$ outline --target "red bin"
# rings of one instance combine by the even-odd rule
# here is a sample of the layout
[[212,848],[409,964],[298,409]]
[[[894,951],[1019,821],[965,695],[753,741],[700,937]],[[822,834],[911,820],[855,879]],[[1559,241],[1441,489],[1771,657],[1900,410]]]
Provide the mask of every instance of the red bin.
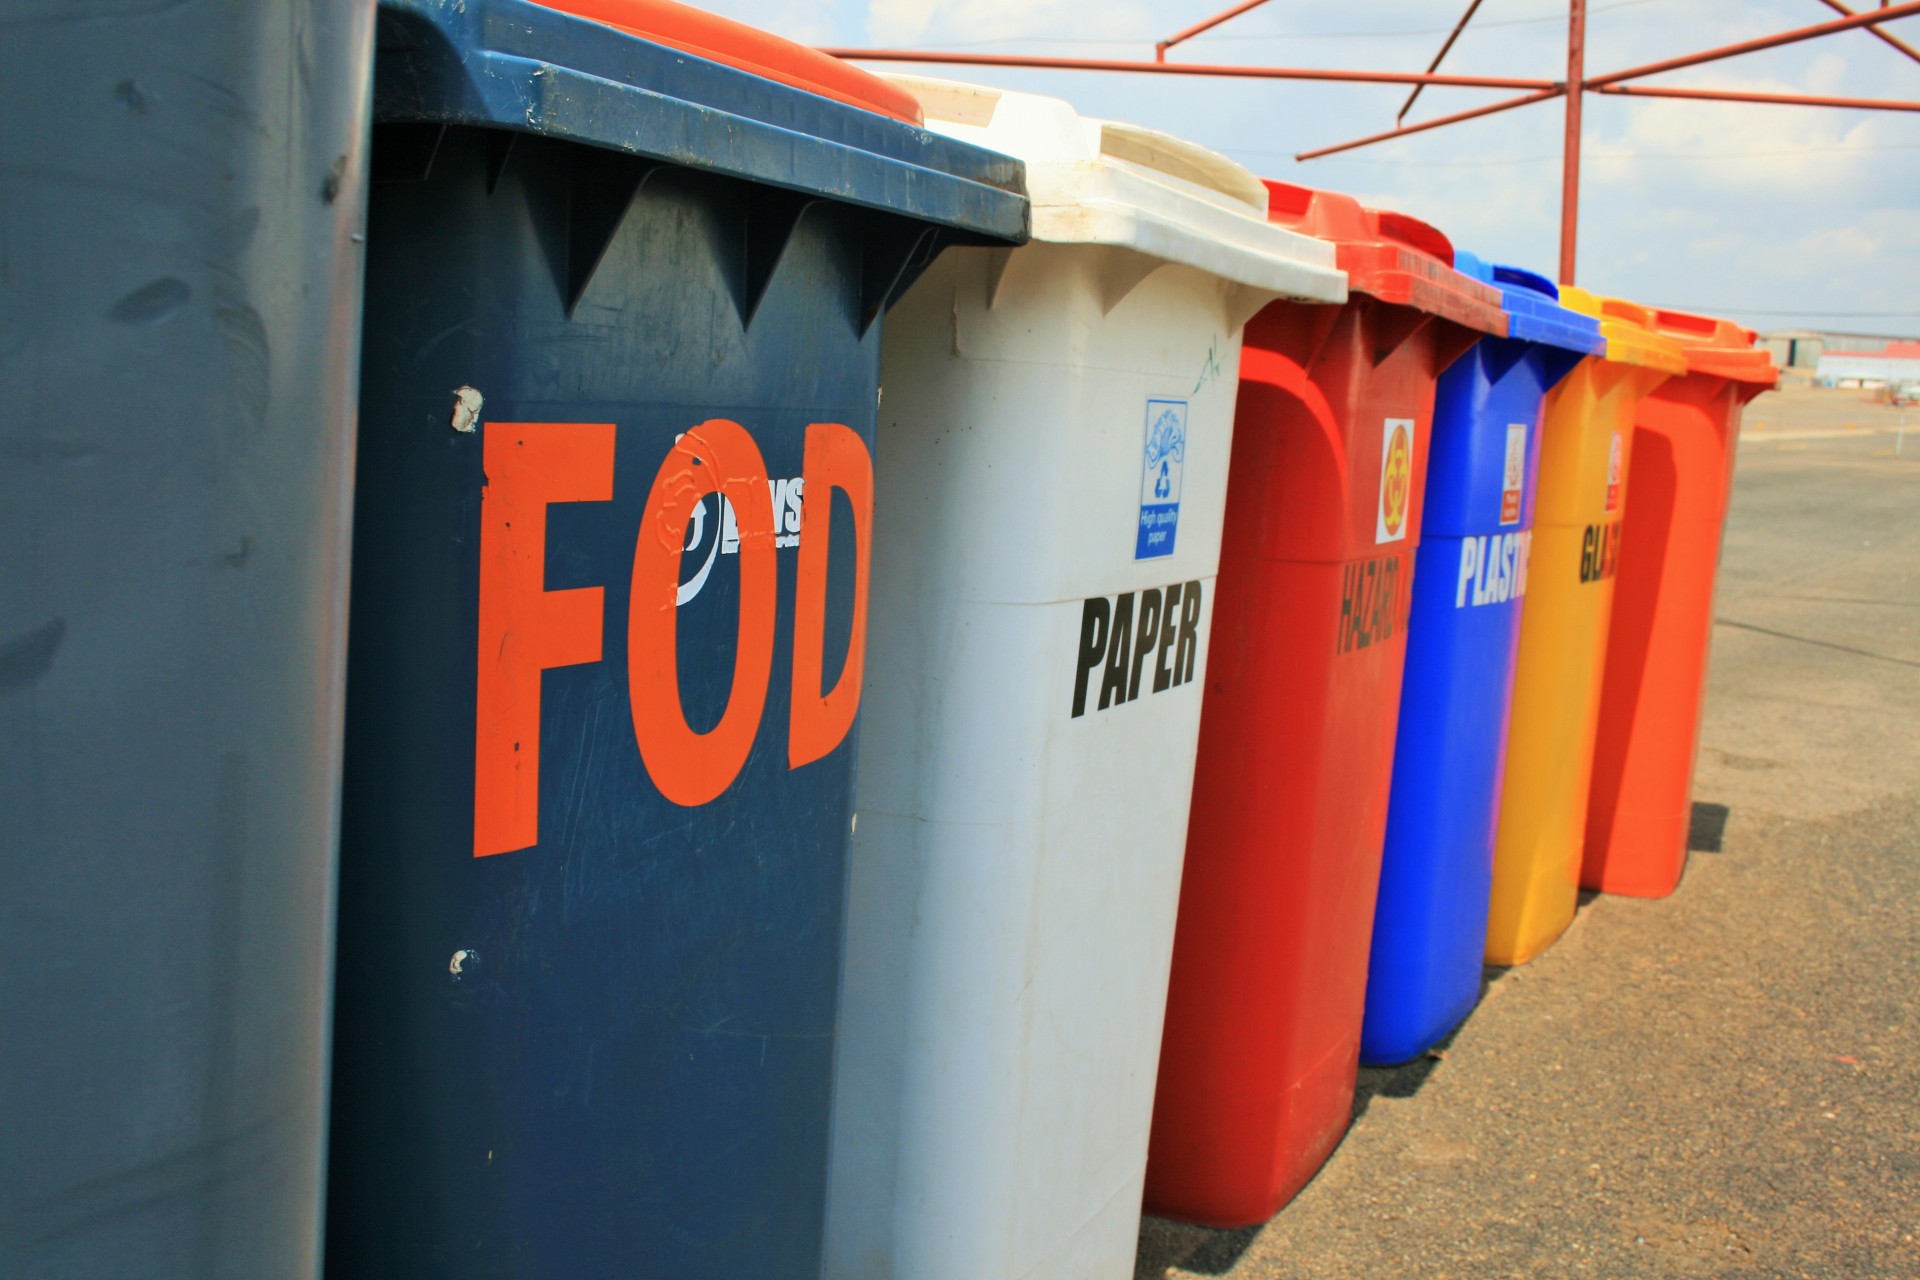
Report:
[[1350,1117],[1401,684],[1412,569],[1418,541],[1436,379],[1482,335],[1507,333],[1499,292],[1452,269],[1453,247],[1437,229],[1403,214],[1364,208],[1350,197],[1270,181],[1270,219],[1334,243],[1353,296],[1343,308],[1272,304],[1246,326],[1210,656],[1146,1186],[1148,1212],[1223,1227],[1264,1221],[1311,1177],[1342,1136]]
[[1779,375],[1767,351],[1754,349],[1755,333],[1729,321],[1664,310],[1654,312],[1656,329],[1681,343],[1690,366],[1687,375],[1670,379],[1640,402],[1635,419],[1632,484],[1628,487],[1600,710],[1581,876],[1583,887],[1632,896],[1662,898],[1677,887],[1687,857],[1690,799],[1711,634],[1715,578],[1730,494],[1741,411],[1751,399],[1775,385]]

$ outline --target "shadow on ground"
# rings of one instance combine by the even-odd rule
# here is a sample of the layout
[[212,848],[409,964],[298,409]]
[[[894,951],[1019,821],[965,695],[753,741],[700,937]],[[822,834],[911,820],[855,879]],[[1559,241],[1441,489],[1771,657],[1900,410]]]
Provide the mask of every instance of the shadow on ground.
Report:
[[1688,852],[1723,853],[1723,840],[1730,813],[1729,807],[1724,804],[1696,802],[1692,805],[1688,837]]
[[[1231,1274],[1265,1225],[1228,1229],[1213,1228],[1148,1217],[1143,1222],[1135,1280],[1160,1280],[1171,1267],[1198,1276],[1225,1276]],[[1353,1113],[1355,1123],[1364,1116],[1375,1098],[1408,1099],[1417,1096],[1444,1058],[1465,1022],[1435,1046],[1410,1062],[1388,1067],[1361,1067],[1357,1073]],[[1695,802],[1691,809],[1688,840],[1689,852],[1721,854],[1731,809],[1724,804]],[[1490,988],[1511,971],[1507,967],[1486,966],[1481,976],[1480,999],[1484,1000]],[[1595,891],[1581,890],[1576,911],[1582,912],[1602,895]]]

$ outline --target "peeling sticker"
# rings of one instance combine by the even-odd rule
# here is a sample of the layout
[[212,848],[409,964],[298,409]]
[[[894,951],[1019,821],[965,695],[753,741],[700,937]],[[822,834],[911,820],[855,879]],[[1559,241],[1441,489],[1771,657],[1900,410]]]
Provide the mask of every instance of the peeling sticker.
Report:
[[451,426],[457,433],[475,433],[484,401],[482,394],[472,386],[464,386],[454,389]]
[[478,963],[480,959],[477,952],[469,949],[462,949],[456,951],[451,958],[449,966],[449,973],[457,978],[463,976],[464,972],[463,966],[467,963]]

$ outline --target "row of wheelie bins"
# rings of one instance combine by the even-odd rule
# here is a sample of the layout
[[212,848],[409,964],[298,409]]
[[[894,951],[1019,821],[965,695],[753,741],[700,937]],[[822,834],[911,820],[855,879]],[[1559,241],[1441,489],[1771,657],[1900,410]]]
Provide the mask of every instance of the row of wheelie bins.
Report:
[[61,130],[4,132],[6,282],[0,592],[0,878],[0,1271],[9,1276],[317,1277],[595,1280],[615,1276],[966,1280],[1129,1275],[1143,1208],[1214,1226],[1264,1221],[1313,1176],[1349,1123],[1357,1066],[1418,1057],[1471,1012],[1485,963],[1522,963],[1570,922],[1579,886],[1658,897],[1680,878],[1717,560],[1741,407],[1776,375],[1741,327],[1596,296],[1463,253],[1419,219],[1255,175],[1201,146],[1025,93],[867,72],[669,0],[226,0],[69,23],[48,6],[0,102],[69,102]]

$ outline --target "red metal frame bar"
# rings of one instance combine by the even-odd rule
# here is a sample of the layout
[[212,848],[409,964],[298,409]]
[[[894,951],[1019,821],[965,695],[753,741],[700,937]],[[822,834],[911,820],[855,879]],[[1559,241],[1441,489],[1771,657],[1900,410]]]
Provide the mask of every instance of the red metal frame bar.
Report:
[[[1891,34],[1871,25],[1865,28],[1866,32],[1899,51],[1911,59],[1920,62],[1920,52]],[[1829,8],[1844,15],[1852,15],[1858,12],[1839,0],[1819,0]]]
[[[1436,71],[1484,0],[1471,0],[1470,4],[1426,69],[1429,74]],[[1424,89],[1425,85],[1416,85],[1413,89],[1395,117],[1396,126],[1400,125]]]
[[1583,137],[1582,114],[1586,85],[1584,75],[1584,44],[1586,28],[1586,0],[1570,0],[1565,128],[1563,143],[1563,166],[1558,280],[1569,284],[1574,281],[1578,228],[1580,166]]
[[[1879,24],[1920,15],[1920,0],[1880,1],[1877,10],[1855,10],[1841,0],[1820,0],[1842,18],[1589,78],[1584,72],[1584,52],[1587,0],[1569,0],[1568,72],[1564,82],[1512,77],[1442,75],[1437,69],[1482,2],[1473,0],[1424,74],[1166,62],[1166,50],[1268,2],[1245,0],[1156,44],[1154,61],[1086,59],[885,49],[826,49],[830,55],[852,60],[1355,83],[1415,85],[1397,117],[1395,129],[1352,141],[1300,153],[1295,158],[1304,161],[1563,96],[1567,103],[1563,153],[1560,279],[1570,283],[1574,278],[1578,225],[1582,107],[1587,92],[1629,96],[1871,110],[1920,111],[1920,102],[1627,85],[1629,81],[1861,28],[1918,62],[1920,51],[1880,28]],[[1523,90],[1523,95],[1408,126],[1400,123],[1426,85]]]
[[1558,82],[1536,78],[1449,75],[1402,72],[1366,72],[1328,69],[1090,59],[889,49],[826,48],[821,51],[846,60],[1031,68],[1158,74],[1384,84],[1422,84],[1455,87],[1527,90],[1559,89]]
[[1590,91],[1609,95],[1781,105],[1828,107],[1863,110],[1920,111],[1920,101],[1887,100],[1821,96],[1779,94],[1631,85],[1604,85]]
[[1586,83],[1593,88],[1761,51],[1900,18],[1920,15],[1920,0],[1907,0],[1902,3],[1772,35],[1590,78]]
[[1421,132],[1466,120],[1496,113],[1560,97],[1566,91],[1558,86],[1552,88],[1417,123],[1411,126],[1403,126],[1364,138],[1297,154],[1294,158],[1298,161],[1309,160]]
[[1268,2],[1268,0],[1244,0],[1246,1],[1181,31],[1155,44],[1155,61],[1164,61],[1166,51],[1170,48]]

